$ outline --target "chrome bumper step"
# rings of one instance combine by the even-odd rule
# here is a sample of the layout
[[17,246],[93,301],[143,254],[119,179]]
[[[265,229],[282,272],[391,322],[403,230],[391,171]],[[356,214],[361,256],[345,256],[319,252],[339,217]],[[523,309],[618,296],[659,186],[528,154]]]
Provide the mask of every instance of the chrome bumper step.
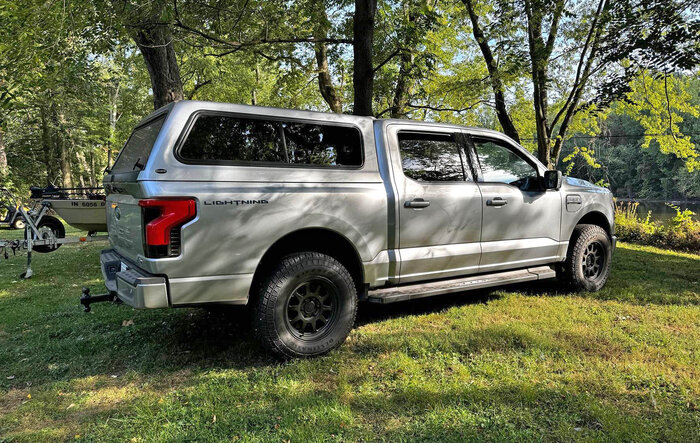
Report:
[[410,284],[370,290],[368,294],[368,302],[384,304],[415,299],[437,295],[464,291],[508,284],[547,279],[556,277],[556,272],[549,266],[541,266],[521,270],[501,272],[448,280],[444,280],[426,283]]

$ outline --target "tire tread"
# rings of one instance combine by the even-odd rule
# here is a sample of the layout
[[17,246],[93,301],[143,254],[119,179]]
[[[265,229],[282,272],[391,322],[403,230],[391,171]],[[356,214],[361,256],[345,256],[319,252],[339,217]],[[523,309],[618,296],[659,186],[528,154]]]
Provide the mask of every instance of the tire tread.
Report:
[[[310,251],[292,253],[282,258],[279,263],[258,288],[256,300],[253,300],[252,309],[253,314],[252,321],[252,327],[255,335],[265,348],[271,351],[279,357],[285,359],[309,357],[292,349],[280,340],[275,328],[274,311],[275,302],[286,280],[304,272],[308,266],[326,268],[340,276],[352,290],[351,296],[357,299],[355,284],[349,272],[339,261],[327,255]],[[351,315],[352,319],[342,332],[344,337],[349,334],[355,322],[357,310],[357,304],[355,301]],[[343,343],[339,340],[336,344],[321,353],[326,353]]]
[[[578,224],[575,228],[571,238],[566,260],[563,264],[561,276],[565,284],[578,291],[591,289],[586,287],[583,283],[576,278],[576,262],[575,258],[582,253],[582,249],[587,245],[589,239],[595,236],[602,235],[609,239],[608,235],[604,229],[598,225],[588,224]],[[610,263],[606,263],[607,269],[602,280],[596,284],[597,288],[593,290],[598,290],[603,287],[606,283],[610,273]]]

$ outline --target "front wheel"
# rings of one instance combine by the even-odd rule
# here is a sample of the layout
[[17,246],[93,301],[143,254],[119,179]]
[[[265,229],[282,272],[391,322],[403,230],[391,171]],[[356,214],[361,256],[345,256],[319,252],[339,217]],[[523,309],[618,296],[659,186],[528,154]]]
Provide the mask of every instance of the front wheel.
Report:
[[253,327],[263,346],[278,356],[284,358],[314,357],[326,353],[342,344],[345,340],[354,324],[357,307],[357,295],[354,282],[350,274],[342,264],[330,256],[315,252],[301,252],[285,256],[261,286],[253,307]]
[[576,225],[570,242],[566,260],[559,269],[559,278],[575,289],[593,292],[600,290],[605,284],[609,276],[611,267],[612,249],[610,239],[605,231],[600,226],[587,224]]

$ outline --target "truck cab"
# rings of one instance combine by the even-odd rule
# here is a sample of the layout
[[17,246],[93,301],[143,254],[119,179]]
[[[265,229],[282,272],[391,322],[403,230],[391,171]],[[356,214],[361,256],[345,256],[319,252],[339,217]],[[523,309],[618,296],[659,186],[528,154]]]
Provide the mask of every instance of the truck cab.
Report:
[[283,358],[319,355],[341,344],[353,325],[358,301],[385,303],[557,276],[567,284],[581,290],[599,290],[608,278],[615,241],[612,197],[609,190],[547,170],[534,156],[503,134],[490,130],[453,125],[183,100],[160,109],[137,125],[103,182],[107,193],[107,218],[111,247],[100,256],[109,293],[137,309],[220,304],[250,305],[254,330],[267,348]]

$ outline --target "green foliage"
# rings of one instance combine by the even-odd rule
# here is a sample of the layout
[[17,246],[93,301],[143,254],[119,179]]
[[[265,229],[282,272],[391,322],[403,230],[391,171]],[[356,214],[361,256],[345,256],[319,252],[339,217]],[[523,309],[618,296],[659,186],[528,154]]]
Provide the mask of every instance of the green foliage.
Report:
[[[9,175],[1,179],[24,195],[29,185],[61,184],[67,172],[58,167],[64,149],[74,184],[98,182],[111,153],[112,159],[138,121],[152,110],[150,78],[142,57],[132,39],[135,30],[150,26],[167,26],[171,30],[185,98],[317,110],[330,109],[319,91],[315,46],[303,38],[324,36],[338,41],[326,43],[331,82],[348,111],[353,100],[352,69],[352,2],[346,0],[304,1],[299,2],[228,0],[212,3],[193,0],[138,2],[123,0],[112,2],[47,2],[36,0],[0,1],[0,126],[9,163]],[[634,59],[597,66],[592,79],[567,127],[573,138],[564,143],[562,168],[575,175],[608,185],[618,195],[661,198],[700,198],[697,146],[700,129],[700,82],[692,68],[659,78],[651,69],[636,77],[626,77],[627,101],[597,106],[594,91],[634,64]],[[462,2],[437,2],[414,0],[403,2],[379,1],[374,42],[375,89],[372,102],[377,116],[394,116],[498,128],[488,69],[470,31],[472,24]],[[525,147],[534,153],[536,137],[530,58],[521,3],[478,1],[473,3],[492,46],[510,115]],[[564,9],[548,70],[547,97],[551,114],[565,106],[571,87],[571,70],[578,60],[574,47],[582,41],[594,10],[587,2],[580,7]],[[642,4],[650,16],[620,15],[618,21],[638,28],[656,14],[675,19],[662,29],[674,29],[681,24],[670,8],[653,2]],[[557,2],[532,3],[545,22],[552,20]],[[623,1],[610,13],[621,14],[631,5]],[[697,24],[691,17],[685,17],[689,31]],[[640,40],[633,36],[618,36],[627,43]],[[643,35],[645,44],[652,44],[655,36]],[[612,134],[626,138],[587,138]],[[605,45],[600,50],[609,56],[613,48]],[[562,139],[553,135],[550,146]],[[669,41],[681,34],[663,37]],[[684,51],[695,42],[687,41]],[[633,134],[646,134],[641,140]]]
[[568,164],[566,170],[566,174],[570,175],[575,165],[574,160],[577,157],[581,158],[588,166],[594,169],[598,169],[601,168],[601,164],[597,162],[594,156],[596,151],[587,147],[581,147],[575,146],[570,154],[563,158],[562,161],[563,163]]
[[[561,164],[574,175],[595,182],[601,181],[609,184],[615,195],[628,198],[651,199],[700,199],[700,170],[689,168],[696,159],[697,147],[700,140],[700,79],[691,75],[678,75],[668,78],[670,103],[666,98],[663,79],[655,79],[647,73],[635,80],[629,99],[635,98],[634,102],[618,102],[613,104],[610,111],[598,116],[597,130],[577,132],[563,149],[563,156],[570,162]],[[577,156],[571,157],[577,147],[583,145],[596,153],[592,156],[602,168],[596,168],[586,161],[576,161]],[[667,125],[671,122],[668,111],[669,104],[676,132],[672,136]]]
[[683,122],[684,116],[696,118],[700,117],[700,103],[692,103],[694,98],[696,102],[698,97],[693,97],[689,90],[690,78],[678,76],[653,76],[649,73],[642,71],[641,75],[636,77],[629,85],[631,89],[626,98],[617,105],[616,112],[627,115],[639,123],[646,135],[642,144],[642,148],[649,148],[652,142],[656,142],[661,152],[665,154],[672,154],[685,160],[688,171],[693,172],[696,168],[700,168],[700,153],[690,137],[682,134],[679,124]]
[[691,252],[700,253],[700,223],[694,219],[695,213],[687,209],[682,212],[678,206],[668,205],[676,210],[676,215],[665,223],[651,221],[651,211],[642,219],[637,213],[638,203],[630,202],[616,204],[615,217],[616,233],[621,240]]

